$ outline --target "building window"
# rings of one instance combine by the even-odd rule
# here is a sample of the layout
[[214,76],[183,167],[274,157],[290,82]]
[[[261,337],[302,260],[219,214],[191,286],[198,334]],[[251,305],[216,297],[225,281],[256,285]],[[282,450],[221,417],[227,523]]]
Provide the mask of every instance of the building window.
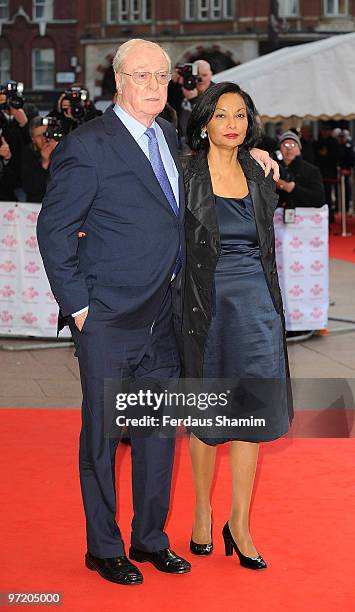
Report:
[[279,17],[284,18],[292,17],[296,17],[299,16],[299,0],[278,0],[278,2],[279,10],[278,8]]
[[186,0],[185,5],[185,14],[187,20],[215,20],[228,19],[233,17],[233,0]]
[[0,49],[0,84],[2,84],[9,80],[10,80],[10,64],[11,58],[10,53],[10,49],[6,48],[2,48],[4,49]]
[[33,19],[36,20],[51,21],[53,18],[53,0],[33,0]]
[[134,22],[146,22],[151,20],[152,16],[152,0],[108,0],[107,9],[107,19],[109,23],[117,23],[122,24]]
[[52,89],[55,85],[55,57],[53,49],[33,49],[32,54],[32,85],[33,89]]
[[3,20],[8,20],[9,16],[9,4],[8,0],[0,0],[0,21]]
[[348,15],[348,0],[324,0],[324,12],[325,16],[344,16]]

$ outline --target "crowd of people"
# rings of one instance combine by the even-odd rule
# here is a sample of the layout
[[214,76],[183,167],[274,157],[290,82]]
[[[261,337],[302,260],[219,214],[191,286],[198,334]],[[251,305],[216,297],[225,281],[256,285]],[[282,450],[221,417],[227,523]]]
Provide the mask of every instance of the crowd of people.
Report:
[[[267,151],[280,163],[282,176],[278,184],[278,190],[281,205],[289,208],[299,206],[321,206],[328,203],[330,223],[334,221],[334,214],[338,207],[338,189],[340,173],[345,177],[345,190],[346,210],[350,211],[352,205],[351,172],[355,165],[355,152],[349,130],[337,128],[332,129],[329,123],[321,123],[318,140],[313,139],[311,126],[307,124],[303,125],[299,132],[295,130],[287,131],[288,139],[293,142],[286,142],[285,133],[280,133],[276,139],[264,134],[262,124],[259,117],[260,136],[258,146]],[[188,70],[189,64],[176,68],[168,90],[168,102],[176,112],[180,146],[183,152],[187,150],[186,137],[186,128],[193,109],[199,97],[213,85],[213,74],[210,64],[205,60],[199,60],[194,63],[195,67],[195,81],[191,81],[191,76]]]
[[27,104],[18,89],[19,84],[11,80],[0,87],[0,201],[24,201],[41,203],[45,193],[48,178],[51,155],[61,138],[83,123],[101,114],[94,106],[85,87],[80,85],[72,87],[60,94],[57,104],[45,117],[40,116],[38,109],[33,104]]
[[[11,81],[11,87],[7,84],[0,87],[0,201],[14,201],[42,202],[48,178],[51,155],[62,136],[77,128],[80,124],[100,115],[101,111],[96,109],[83,85],[74,86],[59,95],[57,104],[47,115],[53,123],[49,125],[32,104],[13,104],[10,94],[17,83]],[[344,175],[346,211],[352,212],[352,170],[355,165],[355,152],[349,130],[337,128],[332,129],[329,123],[321,123],[318,140],[313,140],[311,126],[305,124],[299,131],[292,129],[273,138],[264,133],[262,121],[257,117],[260,133],[258,145],[280,163],[281,177],[277,185],[281,206],[289,209],[298,206],[321,206],[326,202],[329,207],[329,219],[331,224],[334,220],[334,215],[339,206],[339,176]],[[178,133],[180,149],[183,154],[190,151],[187,142],[187,125],[193,109],[200,97],[214,84],[211,66],[206,60],[199,60],[191,64],[184,64],[176,66],[168,87],[168,101],[161,115],[175,126]]]

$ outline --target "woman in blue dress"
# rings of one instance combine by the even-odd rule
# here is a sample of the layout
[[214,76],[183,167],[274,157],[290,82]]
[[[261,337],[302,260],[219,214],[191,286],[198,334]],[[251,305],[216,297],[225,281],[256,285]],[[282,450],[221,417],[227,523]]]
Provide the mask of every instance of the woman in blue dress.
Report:
[[[272,174],[265,178],[263,170],[249,153],[258,136],[255,107],[250,97],[235,84],[221,83],[210,87],[194,106],[188,128],[189,144],[194,154],[185,162],[187,264],[183,322],[183,366],[185,378],[234,380],[232,400],[227,411],[222,403],[214,409],[216,418],[228,417],[229,426],[220,427],[220,421],[213,419],[209,427],[192,427],[190,444],[196,497],[196,508],[190,548],[194,554],[207,555],[212,552],[212,517],[210,497],[215,465],[216,448],[220,443],[231,442],[230,454],[232,475],[232,510],[222,532],[226,555],[237,554],[242,565],[251,569],[264,569],[267,565],[256,549],[249,528],[249,510],[257,463],[259,443],[279,438],[287,432],[293,413],[285,337],[282,301],[277,275],[274,247],[273,215],[277,202]],[[263,426],[256,426],[253,417],[262,417]]]

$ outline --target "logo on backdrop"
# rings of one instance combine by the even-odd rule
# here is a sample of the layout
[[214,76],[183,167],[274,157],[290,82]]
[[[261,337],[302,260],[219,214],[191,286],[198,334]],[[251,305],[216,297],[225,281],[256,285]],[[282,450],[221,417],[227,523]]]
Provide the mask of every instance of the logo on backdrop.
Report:
[[296,297],[297,297],[303,294],[304,292],[304,290],[299,286],[301,285],[295,285],[287,292],[290,294]]
[[34,314],[33,312],[27,312],[26,314],[21,317],[21,318],[27,325],[32,326],[36,321],[37,323],[38,319]]
[[8,310],[2,310],[4,311],[0,312],[0,321],[5,324],[8,323],[13,320],[13,317]]
[[9,223],[13,223],[19,218],[19,214],[13,209],[9,209],[3,216]]
[[12,235],[8,235],[2,239],[1,242],[7,249],[14,249],[14,248],[17,244],[17,239]]
[[4,298],[10,299],[14,294],[15,296],[15,292],[10,285],[5,285],[0,291],[0,295]]
[[295,321],[299,321],[304,317],[304,313],[301,310],[297,309],[293,309],[289,314],[290,318],[294,320]]
[[25,270],[30,274],[34,274],[40,270],[39,266],[34,262],[31,261],[25,266]]
[[315,260],[310,266],[311,269],[315,272],[319,273],[324,267],[324,265],[319,260]]
[[13,262],[12,260],[7,260],[0,264],[0,271],[2,271],[7,274],[9,274],[13,272],[16,268],[16,266]]
[[290,265],[290,270],[291,270],[295,273],[299,273],[303,271],[304,270],[304,266],[298,261],[294,261],[293,264]]

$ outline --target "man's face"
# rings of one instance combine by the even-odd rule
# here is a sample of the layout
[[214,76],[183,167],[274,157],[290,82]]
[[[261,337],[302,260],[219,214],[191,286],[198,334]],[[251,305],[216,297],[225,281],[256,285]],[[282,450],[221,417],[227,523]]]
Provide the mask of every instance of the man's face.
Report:
[[61,110],[66,117],[71,118],[72,118],[71,107],[70,102],[69,100],[64,98],[62,101],[61,106]]
[[212,72],[210,67],[208,63],[206,62],[202,62],[199,64],[198,71],[199,81],[197,84],[197,89],[200,94],[205,92],[208,88],[210,85],[212,78]]
[[297,143],[292,139],[287,139],[281,143],[280,148],[283,158],[286,164],[290,164],[295,158],[296,157],[300,155],[301,153],[300,149]]
[[32,140],[36,148],[40,151],[41,151],[44,145],[47,141],[46,137],[44,135],[46,131],[47,127],[45,126],[41,126],[34,128],[32,131]]
[[122,73],[117,73],[115,77],[118,94],[118,103],[127,112],[136,119],[148,127],[164,108],[167,100],[167,93],[168,83],[163,84],[159,83],[153,73],[147,83],[136,83],[133,77],[123,73],[131,74],[148,72],[152,73],[170,71],[167,60],[161,49],[143,45],[136,48],[132,48],[126,57],[121,69]]

